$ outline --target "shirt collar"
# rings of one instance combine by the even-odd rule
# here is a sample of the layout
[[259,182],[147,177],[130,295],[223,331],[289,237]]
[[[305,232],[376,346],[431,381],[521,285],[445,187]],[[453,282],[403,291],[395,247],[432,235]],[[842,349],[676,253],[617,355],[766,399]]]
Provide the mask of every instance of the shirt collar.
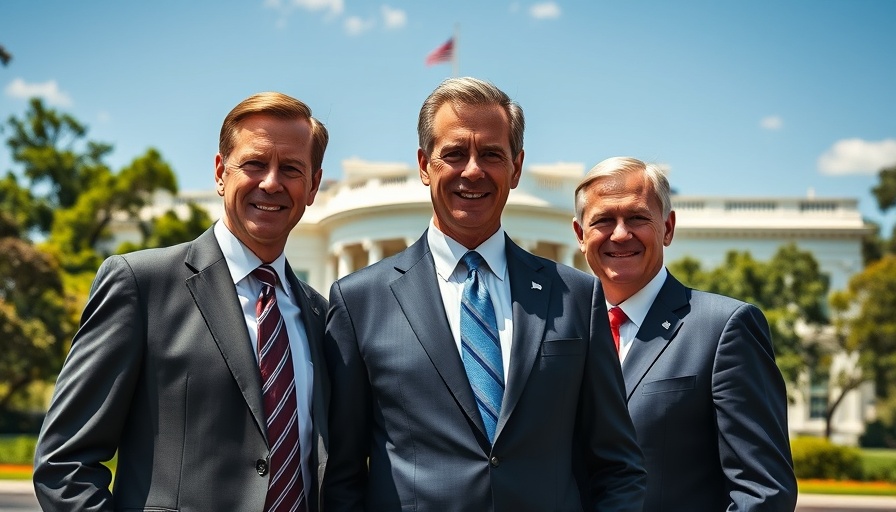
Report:
[[[221,220],[214,224],[214,233],[225,259],[234,284],[238,283],[244,279],[263,262],[237,238]],[[289,295],[289,287],[285,285],[285,261],[285,256],[282,252],[275,260],[269,264],[277,273],[281,288]]]
[[[668,272],[665,267],[661,267],[660,271],[641,289],[633,295],[621,303],[616,305],[622,309],[628,319],[640,328],[649,310],[660,291],[666,279]],[[614,306],[607,301],[607,309]]]
[[[427,239],[435,264],[437,275],[445,281],[449,280],[457,267],[462,256],[469,250],[439,230],[431,219],[427,235]],[[473,250],[477,251],[483,258],[491,271],[498,279],[503,281],[507,264],[505,249],[505,238],[503,228],[499,228],[493,235]]]

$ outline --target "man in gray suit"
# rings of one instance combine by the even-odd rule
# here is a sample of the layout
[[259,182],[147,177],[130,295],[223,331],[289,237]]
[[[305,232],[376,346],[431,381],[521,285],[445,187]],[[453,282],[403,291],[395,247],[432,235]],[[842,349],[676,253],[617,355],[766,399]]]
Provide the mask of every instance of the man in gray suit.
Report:
[[645,512],[739,511],[770,512],[794,511],[797,493],[788,438],[785,385],[775,361],[767,320],[755,306],[723,296],[686,288],[664,268],[662,250],[672,242],[676,216],[671,207],[669,183],[661,169],[632,158],[616,157],[601,162],[588,172],[576,189],[576,217],[572,223],[582,252],[603,286],[625,381],[627,402],[645,458],[648,476]]
[[[279,93],[260,93],[240,102],[224,120],[214,169],[218,192],[224,199],[224,217],[192,243],[110,257],[99,269],[68,358],[60,374],[35,455],[34,483],[37,496],[44,510],[316,511],[326,459],[328,380],[322,356],[326,299],[296,278],[282,252],[290,232],[313,201],[320,183],[328,133],[303,102]],[[114,485],[110,493],[111,472],[103,465],[118,453]]]
[[326,510],[512,512],[563,510],[641,511],[645,476],[632,425],[625,408],[620,368],[611,348],[604,298],[594,277],[523,251],[502,230],[500,218],[510,190],[517,186],[523,166],[523,114],[520,107],[492,84],[472,78],[447,79],[426,99],[420,112],[418,161],[421,181],[430,188],[434,214],[428,230],[409,249],[337,281],[331,288],[325,348],[332,382],[330,457],[323,493]]

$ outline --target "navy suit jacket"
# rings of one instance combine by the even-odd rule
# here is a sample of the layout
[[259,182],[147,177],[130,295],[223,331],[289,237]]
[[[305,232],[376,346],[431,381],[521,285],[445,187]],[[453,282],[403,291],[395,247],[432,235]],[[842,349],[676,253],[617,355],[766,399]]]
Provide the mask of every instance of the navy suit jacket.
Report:
[[785,385],[775,361],[767,320],[757,307],[731,298],[686,288],[670,274],[652,305],[622,365],[629,408],[645,458],[648,480],[645,512],[741,511],[767,512],[794,512],[797,494],[788,436]]
[[[194,241],[167,248],[142,251],[108,258],[98,271],[69,354],[60,374],[36,450],[34,476],[36,496],[44,510],[87,511],[137,510],[170,511],[262,511],[271,472],[264,470],[269,453],[259,371],[230,272],[211,228]],[[326,302],[322,296],[293,276],[287,265],[288,281],[300,307],[314,365],[313,383],[311,472],[315,482],[306,486],[312,511],[318,510],[319,484],[325,470],[328,382],[322,348]],[[112,474],[102,463],[117,453],[118,459],[113,492],[108,491]]]
[[612,350],[604,297],[595,278],[584,273],[529,254],[505,239],[512,301],[513,337],[508,381],[493,446],[488,441],[462,361],[447,320],[433,261],[425,236],[403,252],[339,280],[331,287],[325,350],[332,382],[329,456],[323,503],[328,512],[349,510],[469,512],[580,511],[584,505],[591,510],[641,512],[644,481],[641,456],[625,406],[621,370]]

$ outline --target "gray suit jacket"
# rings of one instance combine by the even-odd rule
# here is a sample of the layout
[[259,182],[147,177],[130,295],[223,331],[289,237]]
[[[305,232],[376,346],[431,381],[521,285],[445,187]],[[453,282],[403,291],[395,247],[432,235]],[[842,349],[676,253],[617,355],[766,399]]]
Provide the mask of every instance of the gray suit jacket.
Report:
[[507,386],[493,446],[489,444],[458,350],[447,321],[433,261],[425,235],[407,250],[337,281],[331,288],[326,348],[333,388],[330,423],[330,455],[323,502],[328,511],[357,510],[386,511],[580,511],[584,505],[591,510],[640,512],[645,481],[641,457],[624,403],[621,370],[612,350],[604,298],[594,277],[527,253],[507,239],[507,257],[512,300],[513,342]]
[[742,511],[767,512],[794,511],[797,493],[788,436],[785,386],[775,361],[767,320],[757,307],[723,296],[686,288],[670,274],[650,309],[622,366],[629,408],[645,458],[649,478],[644,512]]
[[[34,481],[36,494],[44,510],[260,511],[263,507],[270,473],[264,471],[269,453],[260,387],[259,371],[235,289],[220,247],[211,228],[194,241],[164,249],[149,250],[108,258],[98,271],[71,350],[58,379],[54,396],[42,429],[35,457]],[[314,364],[312,472],[319,483],[326,463],[328,381],[322,346],[326,303],[323,297],[288,272],[290,284],[301,308]],[[118,461],[113,492],[108,491],[112,474],[100,462],[111,459],[118,451]],[[312,510],[317,510],[318,485],[307,485]]]

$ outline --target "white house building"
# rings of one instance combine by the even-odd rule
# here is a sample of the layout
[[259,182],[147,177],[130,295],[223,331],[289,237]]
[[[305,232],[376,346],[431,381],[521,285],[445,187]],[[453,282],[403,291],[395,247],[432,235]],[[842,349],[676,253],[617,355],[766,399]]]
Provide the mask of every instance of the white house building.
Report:
[[[325,295],[334,280],[406,248],[424,232],[432,215],[429,191],[420,181],[417,168],[401,163],[368,162],[358,159],[344,160],[342,180],[325,182],[286,245],[287,258],[298,276]],[[675,239],[664,255],[668,263],[688,255],[699,260],[705,269],[719,266],[729,250],[749,251],[756,260],[768,260],[781,245],[794,242],[802,249],[811,251],[830,280],[832,290],[843,289],[851,276],[862,269],[861,239],[868,231],[854,198],[674,196],[673,205],[677,218]],[[561,163],[526,166],[517,189],[512,190],[501,222],[507,232],[520,246],[534,253],[588,271],[571,226],[574,189],[586,170],[581,163]],[[792,434],[818,434],[824,432],[823,409],[827,399],[826,388],[805,387],[790,408],[789,425]],[[853,445],[863,430],[868,406],[867,391],[852,393],[841,406],[835,418],[835,440]],[[221,198],[212,190],[159,198],[145,214],[156,215],[171,208],[186,210],[186,203],[192,201],[206,208],[215,220],[223,212]],[[118,224],[115,243],[138,236],[132,225]]]

